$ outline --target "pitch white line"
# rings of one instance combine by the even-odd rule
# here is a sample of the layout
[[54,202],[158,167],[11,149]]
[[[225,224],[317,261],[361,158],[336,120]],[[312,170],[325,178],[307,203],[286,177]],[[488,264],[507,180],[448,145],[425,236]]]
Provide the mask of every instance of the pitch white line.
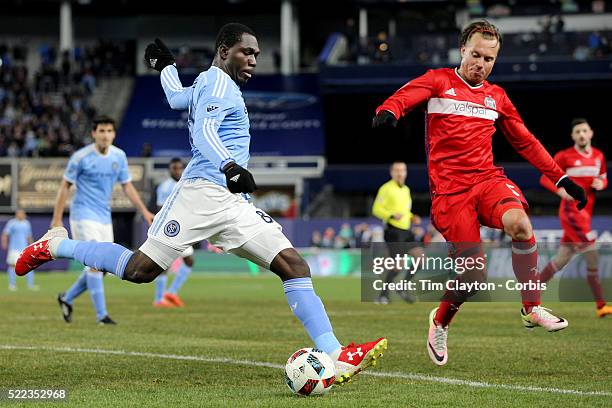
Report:
[[[112,355],[143,357],[177,360],[198,361],[212,363],[222,363],[236,365],[263,367],[278,369],[284,369],[283,365],[271,363],[248,360],[239,360],[227,358],[216,358],[186,355],[163,354],[143,352],[137,352],[118,350],[60,347],[30,346],[0,345],[0,350],[32,350],[60,352]],[[560,394],[566,394],[582,396],[612,396],[612,392],[598,391],[584,391],[568,389],[501,384],[465,380],[409,373],[395,372],[382,372],[364,372],[363,375],[368,375],[378,377],[405,379],[417,381],[430,382],[454,385],[459,385],[478,388],[490,388],[532,392],[542,392]]]

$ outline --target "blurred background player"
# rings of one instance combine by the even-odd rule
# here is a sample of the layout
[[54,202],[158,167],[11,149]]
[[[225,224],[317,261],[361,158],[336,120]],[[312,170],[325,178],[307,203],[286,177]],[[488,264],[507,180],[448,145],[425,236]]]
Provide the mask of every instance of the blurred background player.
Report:
[[[415,236],[411,229],[411,223],[420,224],[420,217],[412,213],[412,201],[410,189],[405,183],[407,175],[407,168],[406,163],[399,161],[391,163],[390,170],[391,180],[383,184],[379,189],[372,208],[373,215],[382,220],[385,226],[384,233],[384,240],[388,244],[389,256],[394,257],[409,248],[405,243],[415,243]],[[384,286],[375,302],[381,304],[388,304],[390,300],[387,286]],[[396,270],[389,270],[384,274],[384,284],[392,283],[400,271]],[[421,246],[411,248],[408,252],[411,256],[418,257],[424,252]],[[406,291],[396,291],[406,301],[412,303],[415,299]],[[404,279],[411,280],[415,271],[407,270]]]
[[[525,126],[516,109],[503,89],[486,81],[494,66],[502,41],[501,35],[497,28],[485,20],[470,23],[461,33],[459,39],[461,58],[460,66],[454,69],[446,68],[431,70],[407,83],[377,108],[372,127],[396,127],[398,119],[419,105],[426,103],[427,121],[427,157],[432,199],[431,221],[451,245],[451,255],[457,257],[482,257],[482,247],[473,243],[481,243],[480,224],[504,230],[512,239],[512,262],[515,275],[520,282],[537,282],[537,248],[531,223],[525,211],[528,206],[524,197],[517,185],[505,176],[503,169],[494,165],[492,149],[492,138],[497,124],[516,151],[553,182],[579,201],[579,209],[586,205],[587,199],[584,190],[566,176],[541,144]],[[457,290],[447,292],[439,306],[430,313],[430,325],[427,344],[428,355],[436,365],[445,365],[448,359],[447,346],[448,326],[459,308],[474,292]],[[539,325],[553,332],[567,327],[567,321],[554,315],[540,305],[540,290],[526,290],[521,292],[523,306],[520,311],[522,323],[528,330]],[[485,271],[476,269],[463,275],[460,280],[473,279],[483,282]]]
[[[124,192],[150,225],[154,216],[146,208],[132,183],[126,155],[122,150],[112,145],[116,135],[115,122],[110,117],[102,116],[94,119],[91,133],[94,143],[81,148],[72,155],[67,165],[63,180],[57,195],[51,226],[54,227],[63,226],[63,213],[69,194],[70,187],[74,184],[76,189],[70,208],[70,227],[73,238],[88,241],[114,242],[110,205],[113,189],[116,182],[121,183]],[[103,282],[103,273],[93,268],[86,266],[76,282],[64,293],[58,294],[58,300],[65,322],[71,322],[73,300],[85,291],[89,289],[98,324],[116,324],[107,314]]]
[[[155,281],[155,295],[153,305],[156,307],[183,307],[185,302],[179,297],[178,292],[187,279],[192,270],[194,262],[193,255],[194,251],[192,246],[189,246],[182,255],[182,260],[172,284],[164,294],[168,278],[168,270],[159,275]],[[169,177],[158,186],[156,190],[156,198],[157,212],[159,212],[167,198],[170,196],[174,188],[181,177],[184,169],[184,164],[180,158],[172,158],[169,164]]]
[[599,255],[596,244],[596,238],[591,228],[591,221],[595,200],[595,192],[605,190],[608,184],[605,158],[603,152],[593,147],[591,141],[594,133],[586,119],[582,118],[575,118],[571,124],[571,137],[574,142],[574,146],[558,152],[553,158],[564,172],[587,192],[588,198],[588,204],[584,209],[578,210],[574,204],[574,200],[563,188],[559,188],[550,182],[546,177],[542,176],[540,182],[544,187],[561,197],[559,212],[560,222],[564,232],[561,240],[561,244],[556,255],[545,267],[540,273],[540,280],[547,283],[555,273],[565,267],[576,253],[581,253],[587,263],[587,280],[596,302],[596,316],[603,317],[612,313],[612,306],[606,304],[599,277]]
[[[16,216],[8,221],[3,230],[1,239],[2,249],[7,250],[7,270],[9,281],[9,290],[14,291],[17,289],[16,284],[15,263],[21,251],[26,247],[33,242],[31,226],[30,222],[27,220],[25,211],[19,208],[14,215]],[[27,284],[29,289],[36,290],[39,288],[34,284],[34,277],[28,277]]]

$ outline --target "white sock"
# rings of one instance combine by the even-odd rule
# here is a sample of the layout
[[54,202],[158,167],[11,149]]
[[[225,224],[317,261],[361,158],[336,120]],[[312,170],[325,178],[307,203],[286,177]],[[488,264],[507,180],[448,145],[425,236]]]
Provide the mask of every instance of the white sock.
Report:
[[341,348],[338,348],[338,349],[330,353],[329,355],[333,361],[337,361],[339,357],[341,352]]

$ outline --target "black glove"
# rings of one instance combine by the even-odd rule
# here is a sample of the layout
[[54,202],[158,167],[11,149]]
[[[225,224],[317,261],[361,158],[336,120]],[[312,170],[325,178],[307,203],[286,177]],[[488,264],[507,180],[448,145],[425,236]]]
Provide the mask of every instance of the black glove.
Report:
[[569,177],[564,177],[556,183],[557,188],[564,188],[569,195],[577,201],[577,209],[582,210],[586,206],[587,202],[587,197],[584,189],[571,180]]
[[381,110],[373,119],[372,128],[387,127],[397,127],[397,120],[394,115],[390,112],[386,110]]
[[232,162],[223,167],[223,172],[225,173],[227,186],[231,193],[252,193],[258,188],[252,174],[248,170],[233,162]]
[[167,46],[159,39],[155,39],[155,43],[151,43],[147,45],[144,58],[147,67],[154,69],[160,72],[167,66],[175,63],[175,59],[174,56]]

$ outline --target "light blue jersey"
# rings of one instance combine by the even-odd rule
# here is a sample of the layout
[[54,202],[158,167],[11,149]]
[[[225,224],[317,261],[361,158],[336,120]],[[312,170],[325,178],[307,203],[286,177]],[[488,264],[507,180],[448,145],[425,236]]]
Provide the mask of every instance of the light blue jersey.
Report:
[[94,144],[90,144],[74,153],[70,159],[63,178],[76,186],[76,192],[73,198],[70,209],[70,220],[92,220],[104,224],[111,224],[111,215],[110,202],[114,185],[117,181],[123,184],[131,181],[126,154],[120,149],[112,145],[104,156],[97,151]]
[[170,177],[158,185],[156,192],[156,205],[159,207],[163,206],[163,205],[166,200],[171,194],[174,187],[177,183],[174,179]]
[[28,239],[32,236],[31,223],[27,220],[20,220],[13,218],[8,221],[3,230],[3,234],[8,234],[8,251],[21,251],[28,246]]
[[193,157],[183,174],[182,179],[203,178],[225,187],[226,183],[225,175],[221,172],[222,167],[230,161],[234,161],[246,169],[250,157],[249,152],[250,139],[248,114],[242,94],[238,86],[225,72],[214,66],[200,74],[191,87],[183,88],[180,82],[176,68],[171,65],[162,70],[161,83],[171,108],[179,110],[189,109],[188,126]]

